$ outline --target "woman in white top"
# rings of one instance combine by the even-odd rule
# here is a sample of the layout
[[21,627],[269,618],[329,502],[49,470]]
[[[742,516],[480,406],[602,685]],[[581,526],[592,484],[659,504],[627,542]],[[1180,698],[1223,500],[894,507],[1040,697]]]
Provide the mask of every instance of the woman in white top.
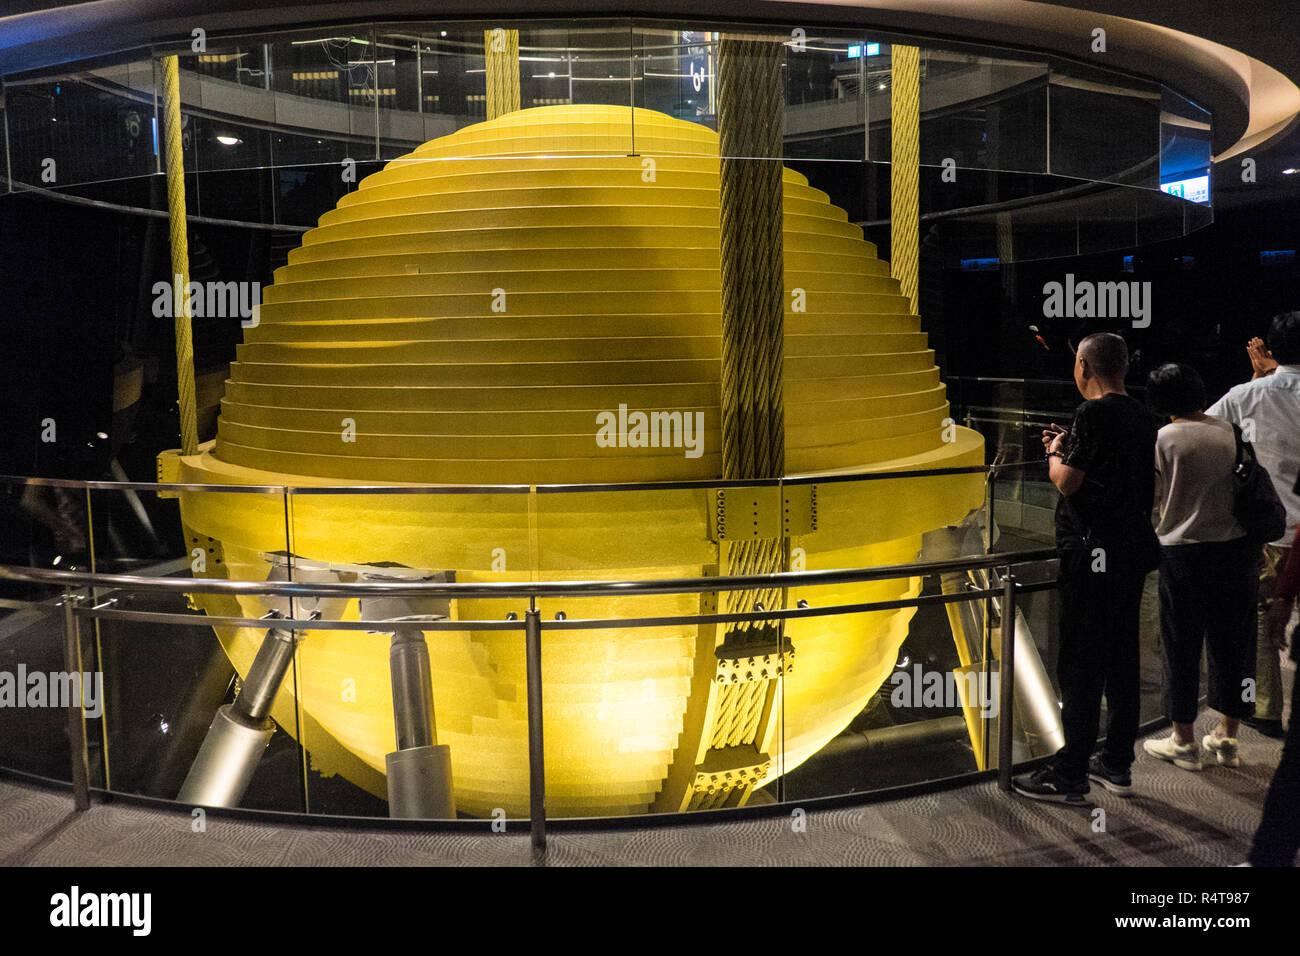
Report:
[[[1145,741],[1145,751],[1189,771],[1202,769],[1202,748],[1224,766],[1240,765],[1236,738],[1240,719],[1253,715],[1253,694],[1249,693],[1254,664],[1258,549],[1253,546],[1233,514],[1236,440],[1232,423],[1204,414],[1206,394],[1200,375],[1188,365],[1166,364],[1149,374],[1146,400],[1154,412],[1170,421],[1159,430],[1156,447],[1156,506],[1159,512],[1161,633],[1164,656],[1164,704],[1175,730],[1169,738]],[[1223,715],[1217,726],[1198,743],[1195,734],[1202,646],[1208,654],[1209,706]]]

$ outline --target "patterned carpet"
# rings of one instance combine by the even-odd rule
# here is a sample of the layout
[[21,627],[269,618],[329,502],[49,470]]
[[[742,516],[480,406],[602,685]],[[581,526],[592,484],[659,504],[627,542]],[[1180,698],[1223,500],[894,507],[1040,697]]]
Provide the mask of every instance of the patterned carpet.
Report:
[[[1280,743],[1242,729],[1242,768],[1207,767],[1201,774],[1183,771],[1140,752],[1133,772],[1137,795],[1125,801],[1093,785],[1091,807],[1075,808],[1035,802],[1000,793],[992,781],[906,799],[807,813],[803,832],[796,832],[794,816],[689,826],[550,833],[546,864],[566,866],[844,866],[1226,866],[1245,860],[1272,772],[1280,756]],[[236,866],[247,865],[304,866],[374,865],[457,866],[528,865],[530,857],[527,833],[445,833],[253,822],[209,815],[204,833],[193,832],[191,814],[122,803],[97,803],[84,814],[74,813],[67,793],[0,778],[0,866]]]

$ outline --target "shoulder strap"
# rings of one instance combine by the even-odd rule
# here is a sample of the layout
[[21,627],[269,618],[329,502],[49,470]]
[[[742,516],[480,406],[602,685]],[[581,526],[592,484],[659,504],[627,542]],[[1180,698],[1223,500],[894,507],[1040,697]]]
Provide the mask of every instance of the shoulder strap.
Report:
[[1236,449],[1236,454],[1233,472],[1238,472],[1242,469],[1246,452],[1242,429],[1234,422],[1230,422],[1234,433]]

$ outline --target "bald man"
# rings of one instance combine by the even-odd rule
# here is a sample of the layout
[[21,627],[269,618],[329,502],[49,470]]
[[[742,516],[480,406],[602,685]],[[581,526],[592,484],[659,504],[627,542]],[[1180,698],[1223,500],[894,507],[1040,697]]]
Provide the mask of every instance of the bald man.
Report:
[[[1141,598],[1146,575],[1159,564],[1159,545],[1151,520],[1154,492],[1154,453],[1157,429],[1153,415],[1125,391],[1128,349],[1120,336],[1102,332],[1083,339],[1077,350],[1073,377],[1084,402],[1077,408],[1069,430],[1054,424],[1043,435],[1051,479],[1061,494],[1056,511],[1056,537],[1059,556],[1060,638],[1057,667],[1065,745],[1044,768],[1014,778],[1014,790],[1033,799],[1082,804],[1090,791],[1089,779],[1124,797],[1132,793],[1130,770],[1139,720],[1139,630]],[[1109,715],[1105,748],[1094,757],[1103,692]]]

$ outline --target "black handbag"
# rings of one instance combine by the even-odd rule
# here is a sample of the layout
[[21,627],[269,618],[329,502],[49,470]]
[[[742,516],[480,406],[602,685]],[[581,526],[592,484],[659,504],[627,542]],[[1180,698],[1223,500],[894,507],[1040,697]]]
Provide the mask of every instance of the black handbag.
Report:
[[1272,542],[1282,537],[1287,529],[1287,515],[1267,469],[1258,461],[1251,443],[1245,442],[1240,427],[1233,423],[1236,445],[1236,459],[1233,470],[1234,492],[1233,512],[1237,521],[1246,531],[1248,538],[1260,544]]

